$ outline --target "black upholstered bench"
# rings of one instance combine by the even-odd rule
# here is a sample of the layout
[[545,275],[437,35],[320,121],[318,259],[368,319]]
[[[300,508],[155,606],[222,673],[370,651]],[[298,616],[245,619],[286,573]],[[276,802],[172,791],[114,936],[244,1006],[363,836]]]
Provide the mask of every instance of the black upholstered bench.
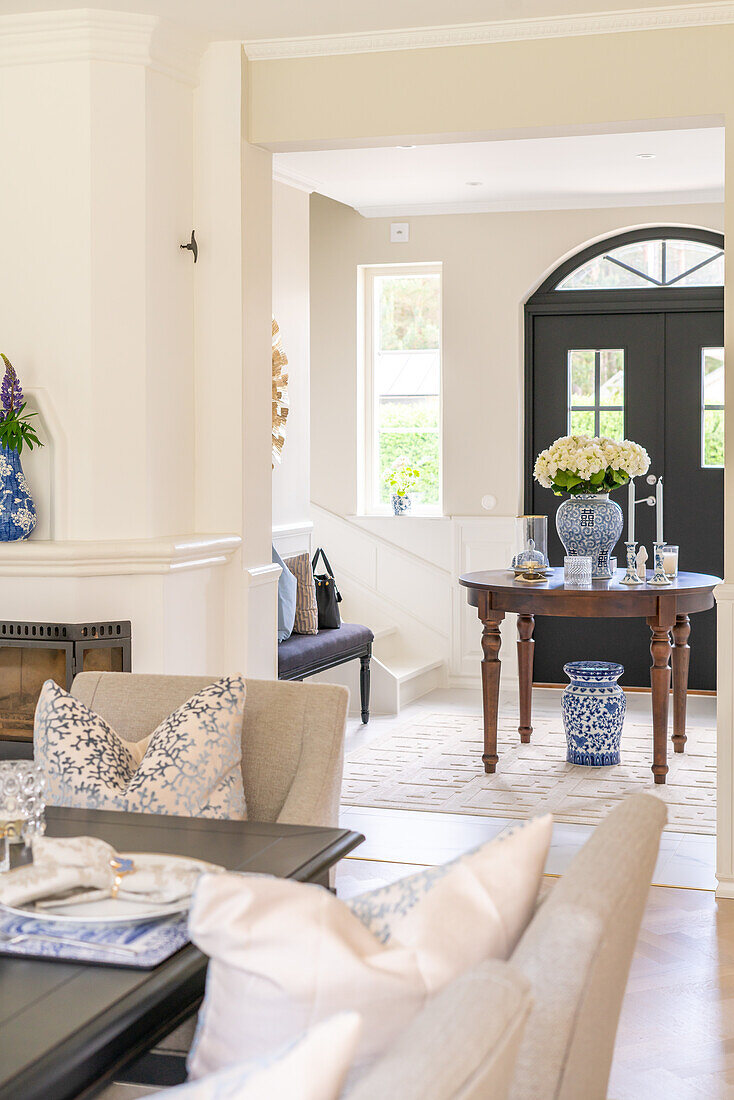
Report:
[[358,658],[361,664],[360,675],[361,715],[364,724],[369,721],[370,663],[374,634],[369,628],[358,624],[343,623],[338,629],[324,629],[313,635],[293,634],[278,645],[278,675],[280,680],[302,680],[307,677]]

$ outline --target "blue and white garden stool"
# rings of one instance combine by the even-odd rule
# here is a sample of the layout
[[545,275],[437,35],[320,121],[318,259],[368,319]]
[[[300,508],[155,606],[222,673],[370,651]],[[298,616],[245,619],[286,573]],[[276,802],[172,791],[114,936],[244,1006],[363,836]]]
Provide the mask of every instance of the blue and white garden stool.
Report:
[[597,661],[577,661],[564,664],[564,670],[572,682],[563,690],[561,707],[567,743],[567,761],[573,764],[598,767],[620,764],[620,741],[626,709],[626,697],[617,682],[624,671],[622,664]]

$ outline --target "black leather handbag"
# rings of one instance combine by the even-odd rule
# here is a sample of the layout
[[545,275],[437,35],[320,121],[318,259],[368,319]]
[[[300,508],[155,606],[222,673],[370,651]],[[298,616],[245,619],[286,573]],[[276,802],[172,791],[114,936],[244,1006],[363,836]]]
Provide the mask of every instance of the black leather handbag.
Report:
[[[322,548],[318,548],[312,560],[318,613],[318,629],[335,629],[340,627],[341,619],[338,605],[342,600],[328,559]],[[316,574],[317,562],[321,555],[327,573]]]

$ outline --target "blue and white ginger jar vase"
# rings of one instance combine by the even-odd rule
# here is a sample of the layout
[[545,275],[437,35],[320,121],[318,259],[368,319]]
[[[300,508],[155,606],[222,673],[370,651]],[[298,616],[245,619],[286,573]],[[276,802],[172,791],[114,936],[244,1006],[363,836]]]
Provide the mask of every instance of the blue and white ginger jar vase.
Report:
[[391,498],[394,515],[403,515],[409,513],[411,510],[412,503],[411,496],[407,494],[402,495],[394,493]]
[[610,556],[623,530],[623,513],[621,507],[606,494],[578,494],[563,501],[556,513],[556,525],[559,537],[565,548],[568,556],[590,556],[592,560],[592,579],[611,579]]
[[0,541],[16,541],[28,538],[34,529],[37,521],[36,508],[27,482],[24,475],[18,452],[0,445]]
[[567,745],[567,761],[572,764],[600,767],[619,764],[621,736],[626,709],[626,697],[617,682],[624,671],[622,664],[597,661],[578,661],[565,664],[563,669],[572,682],[563,690],[561,706]]

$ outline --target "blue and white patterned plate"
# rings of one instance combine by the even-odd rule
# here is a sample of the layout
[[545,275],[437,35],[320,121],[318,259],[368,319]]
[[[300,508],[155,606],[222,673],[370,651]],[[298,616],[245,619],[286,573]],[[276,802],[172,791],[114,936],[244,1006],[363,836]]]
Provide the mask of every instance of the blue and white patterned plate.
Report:
[[[72,961],[146,969],[153,968],[184,946],[189,940],[187,915],[181,915],[164,920],[137,924],[93,926],[82,923],[60,927],[37,919],[0,915],[0,955]],[[90,943],[90,948],[59,942],[62,935]],[[21,935],[43,937],[26,939],[16,943],[2,942],[5,936],[15,937]],[[115,945],[133,949],[129,952],[114,951]]]

